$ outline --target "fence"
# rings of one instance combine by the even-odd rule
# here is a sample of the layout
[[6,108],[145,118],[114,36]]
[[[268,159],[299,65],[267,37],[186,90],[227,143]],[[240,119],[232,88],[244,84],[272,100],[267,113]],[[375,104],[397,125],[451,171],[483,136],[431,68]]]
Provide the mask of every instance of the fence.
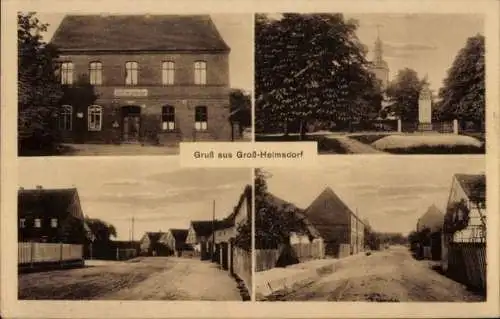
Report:
[[324,245],[322,241],[314,241],[309,243],[300,243],[292,244],[293,251],[295,252],[296,256],[301,262],[312,259],[320,259],[325,257],[325,249]]
[[18,244],[18,264],[20,265],[42,263],[48,263],[83,260],[83,245],[79,245],[58,243],[47,243],[23,242]]
[[277,262],[279,258],[280,252],[278,249],[256,249],[255,252],[255,271],[257,272],[267,270],[276,267]]
[[232,268],[234,273],[240,277],[244,282],[251,295],[252,281],[252,256],[251,252],[240,248],[233,245],[233,257],[232,261],[233,263]]
[[445,264],[443,268],[450,277],[460,282],[476,289],[485,290],[486,288],[486,243],[450,243],[444,256],[443,261]]

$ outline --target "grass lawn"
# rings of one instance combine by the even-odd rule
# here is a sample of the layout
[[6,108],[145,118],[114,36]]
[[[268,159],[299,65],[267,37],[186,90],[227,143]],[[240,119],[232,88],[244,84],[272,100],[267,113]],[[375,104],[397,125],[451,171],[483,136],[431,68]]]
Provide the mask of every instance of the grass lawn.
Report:
[[413,135],[391,135],[380,138],[369,144],[382,151],[394,154],[485,154],[485,143],[476,138],[471,136],[447,134],[415,134]]
[[[324,136],[318,135],[307,135],[303,141],[317,141],[318,154],[348,154],[348,150],[344,148],[340,142],[333,138],[328,138]],[[257,142],[297,142],[301,141],[299,134],[294,134],[292,135],[256,135],[255,138]]]

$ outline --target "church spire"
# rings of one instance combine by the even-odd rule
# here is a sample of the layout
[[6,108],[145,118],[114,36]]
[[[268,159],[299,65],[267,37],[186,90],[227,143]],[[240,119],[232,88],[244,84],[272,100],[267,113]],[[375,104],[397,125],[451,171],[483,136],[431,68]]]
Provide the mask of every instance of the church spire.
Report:
[[377,25],[377,38],[375,42],[374,57],[374,63],[378,65],[380,65],[383,61],[383,44],[380,38],[380,29],[381,25]]

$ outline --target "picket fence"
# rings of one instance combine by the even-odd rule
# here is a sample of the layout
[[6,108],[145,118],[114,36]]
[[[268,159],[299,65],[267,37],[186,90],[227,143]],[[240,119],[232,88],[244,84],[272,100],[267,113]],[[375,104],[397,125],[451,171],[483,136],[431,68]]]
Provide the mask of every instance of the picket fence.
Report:
[[233,246],[233,250],[232,269],[233,273],[237,275],[243,280],[248,290],[251,295],[252,281],[252,256],[251,252],[235,246]]
[[[315,242],[303,243],[296,243],[291,245],[291,247],[295,257],[297,258],[299,262],[302,262],[313,259],[321,259],[325,257],[325,247],[323,241],[313,241]],[[262,271],[276,267],[276,265],[280,256],[283,251],[283,246],[279,249],[255,249],[256,267],[255,272]]]
[[83,260],[83,245],[56,243],[20,242],[22,243],[18,243],[18,265],[30,264],[45,263],[70,261]]

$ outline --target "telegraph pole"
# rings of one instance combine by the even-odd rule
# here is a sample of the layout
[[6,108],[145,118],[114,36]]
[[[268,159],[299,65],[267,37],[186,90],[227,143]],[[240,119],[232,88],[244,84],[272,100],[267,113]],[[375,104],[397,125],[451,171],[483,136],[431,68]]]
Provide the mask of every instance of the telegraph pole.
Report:
[[213,204],[212,219],[212,260],[214,260],[215,256],[215,200],[213,200]]
[[131,240],[133,243],[134,239],[134,227],[135,219],[133,215],[132,217],[132,228],[131,232],[132,232],[131,236],[132,240]]

